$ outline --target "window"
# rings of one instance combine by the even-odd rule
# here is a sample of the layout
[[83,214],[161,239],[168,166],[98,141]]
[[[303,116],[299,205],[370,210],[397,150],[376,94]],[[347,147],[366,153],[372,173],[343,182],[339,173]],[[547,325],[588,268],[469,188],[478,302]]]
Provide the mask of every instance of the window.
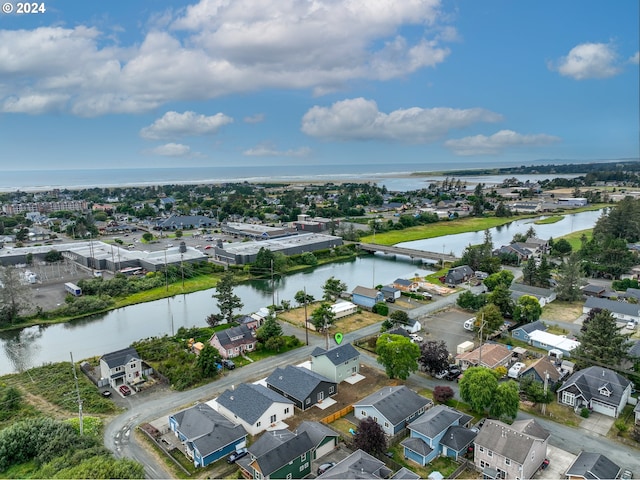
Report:
[[310,398],[307,398],[305,403],[307,404],[305,405],[310,405],[311,401]]
[[481,468],[489,468],[490,466],[490,464],[489,463],[484,461],[485,460],[480,460],[480,464]]
[[292,479],[292,475],[293,474],[289,473],[286,475],[286,479]]
[[256,423],[256,427],[260,427],[261,425],[261,421],[259,421]]
[[535,458],[535,450],[533,450],[531,456],[531,457],[532,462]]
[[262,474],[259,472],[255,470],[254,469],[255,479],[256,480],[261,480],[262,478]]
[[247,346],[247,350],[252,350],[253,346],[253,344],[248,344]]
[[335,387],[334,386],[330,386],[329,389],[329,394],[333,394],[335,390]]
[[489,457],[493,457],[493,451],[489,450],[487,452],[487,456]]
[[389,427],[389,423],[385,421],[384,424],[385,428],[388,428]]
[[288,414],[290,409],[288,408],[290,407],[288,407],[284,409],[284,414]]
[[303,461],[307,460],[306,459],[307,454],[306,452],[304,453],[300,456],[300,460]]
[[275,415],[271,415],[270,419],[270,423],[275,423],[276,421],[276,415],[274,414]]
[[573,393],[566,391],[565,390],[562,394],[562,403],[573,406],[575,403],[575,396]]
[[373,419],[377,424],[378,422],[378,418],[374,416]]
[[363,410],[361,410],[361,415],[366,418],[367,416],[367,412]]
[[478,448],[480,452],[484,452],[484,448],[483,446],[479,446]]
[[510,466],[511,464],[511,460],[509,458],[505,458],[505,465]]

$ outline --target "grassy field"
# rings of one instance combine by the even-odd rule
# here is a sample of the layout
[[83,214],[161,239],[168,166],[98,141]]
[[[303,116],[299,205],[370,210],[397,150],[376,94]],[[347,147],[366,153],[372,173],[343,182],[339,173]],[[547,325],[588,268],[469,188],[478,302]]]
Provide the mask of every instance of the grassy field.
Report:
[[582,310],[583,302],[564,302],[556,299],[555,301],[548,304],[543,307],[541,318],[566,322],[574,322],[583,313]]
[[561,215],[555,215],[543,219],[537,220],[533,223],[537,225],[552,224],[561,221],[564,217]]
[[[354,331],[378,322],[384,321],[386,317],[364,310],[362,310],[357,313],[337,320],[330,331],[338,331],[344,334]],[[283,312],[278,312],[278,319],[296,326],[300,328],[304,328],[304,308],[302,307]],[[311,318],[311,313],[320,306],[321,302],[316,302],[307,305],[307,315]],[[312,334],[319,335],[312,331],[309,332]]]
[[584,230],[576,231],[564,236],[558,238],[563,238],[569,242],[572,247],[572,251],[578,251],[581,247],[581,238],[584,234],[589,241],[592,237],[593,229],[586,229]]

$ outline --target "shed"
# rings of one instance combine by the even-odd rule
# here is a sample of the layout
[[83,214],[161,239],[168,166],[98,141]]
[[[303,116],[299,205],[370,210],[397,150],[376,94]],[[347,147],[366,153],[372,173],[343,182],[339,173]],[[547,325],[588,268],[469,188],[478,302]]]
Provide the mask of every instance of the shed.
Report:
[[339,319],[356,313],[358,308],[354,303],[346,301],[338,301],[330,307],[334,315],[335,319]]

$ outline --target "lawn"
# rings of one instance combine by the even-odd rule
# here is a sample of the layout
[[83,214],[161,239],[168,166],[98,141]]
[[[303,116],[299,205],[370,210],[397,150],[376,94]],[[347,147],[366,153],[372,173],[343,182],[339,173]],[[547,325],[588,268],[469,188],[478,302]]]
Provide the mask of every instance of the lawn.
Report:
[[[354,314],[337,320],[332,328],[333,331],[338,331],[344,334],[357,330],[375,323],[383,321],[386,317],[365,310],[361,310]],[[304,306],[286,311],[278,312],[278,319],[296,326],[300,328],[304,328]],[[316,302],[307,305],[307,314],[310,318],[313,311],[318,308],[321,302]],[[310,330],[310,333],[315,334],[317,333]]]
[[560,237],[568,241],[572,247],[572,251],[578,251],[581,247],[581,238],[584,234],[589,241],[592,237],[593,229],[586,229],[584,230],[576,231],[564,236]]
[[553,302],[549,303],[543,307],[541,318],[550,320],[573,323],[576,319],[582,315],[583,302],[575,301],[577,302],[568,302],[557,300]]
[[583,419],[575,413],[572,408],[558,404],[555,398],[552,402],[546,405],[546,410],[544,416],[542,413],[542,404],[537,404],[530,406],[520,402],[520,410],[542,417],[548,417],[557,423],[572,427],[577,427]]
[[537,220],[533,223],[537,225],[552,224],[561,221],[564,217],[561,215],[553,215],[555,216],[551,216],[538,220]]

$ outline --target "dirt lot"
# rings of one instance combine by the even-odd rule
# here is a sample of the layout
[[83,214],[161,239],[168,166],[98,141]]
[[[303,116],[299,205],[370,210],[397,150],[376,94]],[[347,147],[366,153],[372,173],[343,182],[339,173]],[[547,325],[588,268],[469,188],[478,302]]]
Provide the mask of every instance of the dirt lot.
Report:
[[576,321],[582,314],[582,310],[583,302],[564,302],[557,300],[548,304],[544,307],[540,318],[572,323]]
[[383,387],[391,385],[398,385],[397,381],[391,380],[381,371],[361,364],[360,373],[366,378],[353,385],[346,382],[341,382],[338,387],[338,393],[331,398],[338,403],[324,410],[315,407],[303,412],[296,410],[295,416],[286,420],[290,430],[295,430],[302,421],[319,421],[323,418],[340,410],[352,404]]
[[[353,314],[338,320],[335,323],[336,330],[345,334],[360,329],[369,325],[383,321],[385,317],[373,313],[362,309],[360,313]],[[304,308],[297,308],[284,312],[278,313],[278,319],[285,321],[301,328],[304,328]],[[317,308],[321,303],[317,302],[307,305],[307,314],[309,318],[313,310]]]

